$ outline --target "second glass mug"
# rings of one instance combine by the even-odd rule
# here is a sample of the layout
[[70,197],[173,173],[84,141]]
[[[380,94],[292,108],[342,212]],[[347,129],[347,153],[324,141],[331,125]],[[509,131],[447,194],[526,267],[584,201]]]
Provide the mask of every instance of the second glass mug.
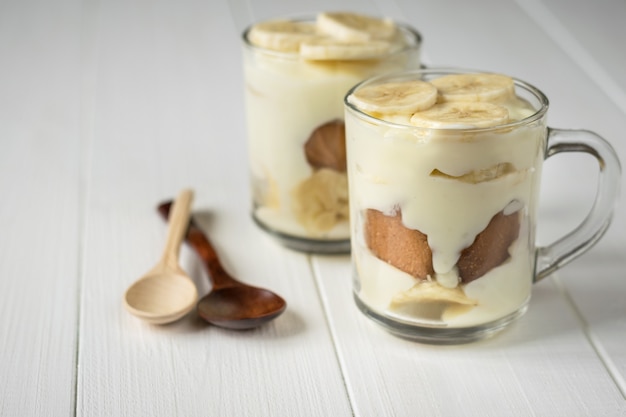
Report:
[[[243,33],[244,73],[249,155],[253,206],[253,219],[258,226],[287,247],[306,252],[329,253],[346,253],[350,251],[347,178],[345,170],[345,151],[343,98],[348,90],[363,79],[382,73],[419,68],[420,60],[421,34],[408,26],[397,24],[397,39],[403,40],[400,48],[365,58],[349,57],[342,59],[307,59],[297,51],[279,51],[257,45],[250,40],[254,24]],[[287,24],[304,25],[315,25],[315,18],[287,20]]]
[[[617,156],[610,144],[593,132],[549,128],[546,123],[548,100],[541,91],[525,82],[505,77],[510,83],[511,95],[479,109],[490,117],[507,107],[516,117],[482,127],[434,122],[428,117],[447,117],[436,113],[465,111],[466,104],[444,103],[440,91],[437,105],[412,115],[384,114],[384,110],[374,112],[362,101],[381,94],[378,90],[405,83],[453,84],[458,81],[474,83],[472,71],[431,69],[375,77],[354,86],[345,98],[348,169],[351,211],[353,280],[354,298],[362,312],[394,334],[426,343],[443,344],[465,343],[487,337],[502,329],[526,311],[533,283],[547,276],[586,251],[598,241],[609,225],[618,195],[621,169]],[[595,202],[587,217],[575,230],[548,246],[535,247],[535,228],[541,170],[545,159],[562,152],[584,152],[598,159],[600,172]],[[469,103],[468,114],[478,105]],[[387,91],[384,99],[395,96]]]

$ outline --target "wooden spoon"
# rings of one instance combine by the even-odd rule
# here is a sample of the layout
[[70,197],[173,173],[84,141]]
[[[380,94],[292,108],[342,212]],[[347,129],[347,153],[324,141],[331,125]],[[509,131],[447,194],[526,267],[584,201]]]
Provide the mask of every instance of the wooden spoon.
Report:
[[193,309],[198,297],[197,290],[193,282],[179,266],[178,254],[189,219],[193,194],[192,190],[183,190],[177,198],[173,208],[172,219],[169,228],[165,248],[160,261],[147,273],[126,290],[123,303],[130,313],[148,322],[156,324],[163,324],[172,322],[181,318]]
[[[217,326],[230,329],[248,329],[260,326],[279,316],[286,309],[286,303],[283,298],[269,290],[248,285],[238,281],[225,271],[220,262],[216,252],[208,238],[191,218],[189,224],[186,239],[200,257],[207,270],[212,286],[211,291],[198,302],[197,309],[199,316],[206,321]],[[158,206],[159,213],[167,220],[170,208],[172,202],[166,202]]]

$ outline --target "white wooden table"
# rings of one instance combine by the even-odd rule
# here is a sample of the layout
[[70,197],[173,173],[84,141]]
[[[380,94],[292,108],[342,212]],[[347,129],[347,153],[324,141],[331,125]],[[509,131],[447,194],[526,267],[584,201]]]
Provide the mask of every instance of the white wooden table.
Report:
[[[253,20],[279,15],[310,14],[320,10],[347,9],[388,16],[415,25],[424,35],[423,59],[429,66],[459,66],[507,73],[533,83],[547,93],[551,101],[550,124],[556,127],[587,127],[607,137],[626,162],[626,3],[622,0],[316,0],[178,0],[7,0],[0,2],[0,324],[0,416],[625,416],[626,408],[626,210],[622,204],[606,237],[585,256],[535,286],[529,312],[509,329],[490,340],[458,347],[429,347],[393,337],[363,317],[352,302],[349,257],[308,256],[281,248],[256,228],[250,219],[240,46],[240,31]],[[124,289],[158,260],[167,228],[155,212],[156,204],[188,186],[196,190],[194,209],[203,228],[211,235],[227,268],[241,280],[277,291],[289,302],[287,312],[266,327],[240,333],[203,325],[193,314],[177,323],[162,327],[146,325],[125,312],[121,302]],[[596,167],[591,158],[568,156],[548,161],[543,184],[539,239],[545,244],[575,226],[588,211],[596,183]],[[209,290],[205,275],[192,252],[184,247],[181,261],[203,293]]]

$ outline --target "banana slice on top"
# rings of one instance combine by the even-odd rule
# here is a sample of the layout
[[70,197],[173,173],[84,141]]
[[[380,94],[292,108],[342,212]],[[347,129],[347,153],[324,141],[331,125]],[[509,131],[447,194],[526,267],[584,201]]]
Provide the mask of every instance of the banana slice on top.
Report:
[[393,82],[367,86],[357,90],[348,97],[348,102],[365,112],[389,114],[410,114],[428,109],[436,103],[437,97],[437,89],[430,83],[418,80],[409,80],[411,81]]
[[283,20],[274,20],[259,23],[253,26],[248,33],[247,37],[250,43],[256,46],[272,50],[283,52],[299,52],[301,43],[318,37],[317,30],[315,24],[310,22],[302,22]]
[[437,104],[424,111],[416,112],[410,119],[411,124],[419,127],[452,129],[473,128],[482,128],[496,126],[508,123],[509,119],[509,113],[506,108],[492,103],[484,102],[446,102]]
[[355,41],[351,42],[345,41],[340,41],[329,38],[314,38],[302,42],[300,46],[300,54],[303,58],[311,60],[337,60],[364,59],[378,57],[385,55],[391,50],[391,44],[386,41],[378,40],[365,42]]
[[481,73],[479,74],[455,74],[443,76],[430,81],[438,89],[440,96],[442,102],[449,102],[468,101],[477,102],[498,101],[516,96],[515,95],[514,82],[512,78],[507,76],[498,74]]
[[317,19],[317,24],[319,32],[343,41],[351,41],[366,42],[372,40],[388,40],[394,37],[397,28],[391,19],[382,19],[353,13],[339,12],[327,12],[318,14]]

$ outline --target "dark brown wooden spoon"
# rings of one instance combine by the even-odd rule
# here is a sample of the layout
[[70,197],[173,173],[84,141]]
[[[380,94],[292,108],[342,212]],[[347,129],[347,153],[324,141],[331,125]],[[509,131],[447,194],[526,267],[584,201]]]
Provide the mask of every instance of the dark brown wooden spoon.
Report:
[[[185,237],[186,241],[196,252],[202,260],[212,284],[212,290],[197,303],[197,310],[200,317],[206,321],[217,326],[230,329],[248,329],[260,326],[279,316],[286,309],[286,303],[283,298],[269,290],[248,285],[236,280],[222,266],[216,252],[206,235],[191,218]],[[158,205],[158,211],[167,222],[172,202],[168,201]]]

